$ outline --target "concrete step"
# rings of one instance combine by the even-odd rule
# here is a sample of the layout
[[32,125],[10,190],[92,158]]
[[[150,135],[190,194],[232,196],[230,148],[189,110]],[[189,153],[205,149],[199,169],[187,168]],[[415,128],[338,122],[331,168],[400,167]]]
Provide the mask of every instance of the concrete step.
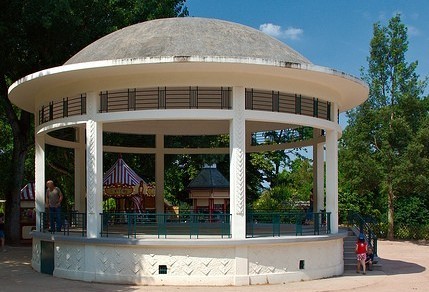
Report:
[[[353,231],[349,229],[348,232],[348,236],[344,238],[343,245],[343,251],[344,269],[345,271],[356,270],[357,263],[356,260],[355,248],[356,244],[357,236]],[[379,258],[377,258],[377,264],[373,264],[373,270],[380,271],[382,270],[382,265],[380,262]]]
[[354,248],[353,249],[356,247],[356,243],[354,242],[344,242],[344,247],[348,249]]
[[346,258],[352,258],[356,259],[356,252],[355,254],[354,250],[352,251],[344,251],[343,253],[343,257]]
[[355,243],[346,243],[346,242],[343,244],[344,250],[353,250],[354,252],[356,245]]
[[356,242],[357,238],[354,236],[348,236],[344,238],[344,241],[347,242]]
[[[346,271],[352,270],[356,270],[357,265],[355,260],[355,262],[353,263],[345,263],[344,266],[344,270],[348,270]],[[373,264],[373,270],[378,271],[382,271],[382,265],[378,263],[379,264]]]
[[347,265],[356,265],[356,258],[354,259],[344,259],[344,263],[345,267]]

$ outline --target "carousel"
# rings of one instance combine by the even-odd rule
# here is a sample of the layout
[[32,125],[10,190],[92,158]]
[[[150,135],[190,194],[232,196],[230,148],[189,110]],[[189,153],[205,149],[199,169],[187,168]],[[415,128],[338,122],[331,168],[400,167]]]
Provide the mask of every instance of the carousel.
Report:
[[[15,82],[9,89],[9,97],[15,105],[35,115],[35,181],[36,229],[33,234],[31,265],[37,271],[50,273],[57,277],[93,282],[124,283],[147,285],[248,285],[309,280],[341,275],[344,269],[343,240],[346,235],[338,226],[338,141],[342,132],[337,115],[359,105],[368,98],[368,86],[359,79],[337,70],[316,65],[285,44],[253,28],[221,20],[192,17],[153,20],[121,29],[96,41],[80,51],[63,65],[31,74]],[[246,208],[246,155],[253,152],[274,151],[300,147],[313,147],[313,171],[314,213],[326,218],[315,224],[306,234],[299,217],[278,218],[269,236],[254,237],[249,228],[250,217]],[[229,208],[223,208],[227,213],[221,222],[201,222],[197,220],[172,220],[164,215],[164,183],[165,155],[229,154]],[[46,144],[75,149],[75,207],[85,218],[82,234],[71,236],[62,233],[48,234],[39,226],[44,211],[45,155]],[[158,217],[155,222],[139,222],[129,228],[128,236],[114,237],[105,236],[103,224],[103,200],[106,196],[118,200],[136,198],[143,202],[133,205],[143,210],[149,208],[150,199]],[[127,153],[151,155],[155,166],[155,182],[154,197],[145,194],[145,181],[122,165],[115,168],[130,174],[129,180],[115,178],[117,170],[103,174],[104,153]],[[167,143],[170,136],[226,135],[230,144],[225,147],[200,146],[177,148]],[[305,127],[313,132],[312,138],[296,139],[272,145],[260,144],[256,138],[262,132],[289,130],[298,132]],[[106,133],[120,135],[150,135],[154,145],[122,146],[103,144],[103,137]],[[195,230],[210,230],[216,223],[227,236],[195,236]],[[71,141],[51,134],[60,129],[72,129],[75,138]],[[172,226],[191,233],[169,236],[168,228]],[[222,202],[213,196],[213,207]],[[292,228],[293,232],[284,233],[282,227]],[[152,226],[158,233],[145,232]]]
[[103,182],[103,187],[104,191],[103,198],[105,200],[114,199],[115,212],[128,212],[132,211],[140,213],[155,210],[155,196],[153,184],[147,184],[141,177],[137,175],[133,169],[128,166],[120,155],[118,159],[104,175]]

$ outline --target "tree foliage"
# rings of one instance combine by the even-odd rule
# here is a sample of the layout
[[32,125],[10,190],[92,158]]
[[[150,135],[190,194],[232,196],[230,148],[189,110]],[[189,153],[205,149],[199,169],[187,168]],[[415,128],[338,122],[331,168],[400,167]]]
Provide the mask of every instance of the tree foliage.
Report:
[[25,179],[25,166],[28,152],[34,144],[33,139],[32,114],[14,108],[7,97],[7,87],[14,81],[28,74],[47,68],[60,65],[84,47],[99,38],[120,28],[139,22],[157,18],[181,16],[186,16],[188,12],[184,0],[107,0],[103,1],[71,0],[43,0],[39,1],[25,0],[13,0],[0,2],[0,50],[2,57],[0,64],[0,113],[2,123],[6,121],[9,126],[13,144],[0,145],[2,158],[8,160],[3,166],[8,167],[4,191],[7,201],[6,207],[7,235],[11,241],[17,242],[19,238],[19,190]]
[[[427,162],[426,137],[428,108],[427,97],[422,96],[427,82],[420,80],[416,72],[417,62],[407,63],[405,55],[408,49],[407,29],[401,21],[400,15],[396,15],[390,19],[387,26],[383,26],[379,23],[374,24],[373,37],[370,44],[370,55],[368,59],[368,67],[362,70],[362,77],[369,85],[370,91],[368,101],[348,113],[349,123],[344,133],[340,146],[340,169],[342,173],[340,185],[348,194],[361,197],[373,196],[360,201],[362,211],[368,212],[368,202],[373,202],[373,208],[380,208],[381,213],[387,213],[388,231],[388,238],[394,238],[394,221],[395,208],[402,208],[395,203],[397,198],[415,195],[426,201],[428,193],[426,176]],[[379,200],[383,200],[382,206]]]
[[[254,201],[258,199],[260,195],[267,186],[273,191],[273,188],[282,189],[281,174],[283,170],[291,168],[295,157],[299,159],[304,158],[302,152],[307,149],[296,148],[286,150],[270,151],[251,153],[246,156],[246,178],[247,190],[246,197],[248,205],[252,205]],[[312,128],[304,127],[294,128],[273,131],[261,132],[251,141],[255,145],[271,145],[294,142],[312,138],[313,133]]]
[[276,178],[277,184],[264,191],[260,197],[253,203],[252,207],[256,210],[264,210],[277,211],[294,209],[302,207],[308,207],[313,186],[313,167],[308,158],[296,158],[291,162],[290,167],[279,172]]

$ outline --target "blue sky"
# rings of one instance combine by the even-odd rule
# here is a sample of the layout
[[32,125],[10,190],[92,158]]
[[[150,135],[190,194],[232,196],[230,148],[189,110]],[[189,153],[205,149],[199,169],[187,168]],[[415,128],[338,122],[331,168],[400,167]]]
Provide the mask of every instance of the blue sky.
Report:
[[406,1],[392,0],[333,0],[329,1],[315,0],[258,0],[187,0],[186,4],[189,10],[189,16],[215,18],[235,22],[265,31],[295,49],[315,64],[340,70],[359,77],[361,67],[367,64],[366,59],[369,54],[369,43],[372,37],[374,23],[379,21],[385,26],[388,20],[397,13],[401,14],[402,21],[408,29],[409,50],[406,57],[408,62],[419,60],[417,72],[421,77],[429,76],[429,0],[410,0]]

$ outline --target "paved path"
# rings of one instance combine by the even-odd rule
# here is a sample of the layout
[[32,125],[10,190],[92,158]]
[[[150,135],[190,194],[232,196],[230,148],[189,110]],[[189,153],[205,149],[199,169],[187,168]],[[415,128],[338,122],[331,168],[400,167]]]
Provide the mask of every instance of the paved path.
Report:
[[171,291],[212,292],[221,290],[226,292],[235,291],[265,292],[290,291],[348,291],[353,290],[377,292],[382,291],[429,291],[429,244],[421,244],[409,242],[389,241],[379,241],[379,253],[383,267],[383,271],[368,271],[366,276],[351,271],[340,277],[278,285],[268,285],[237,287],[168,287],[164,286],[158,287],[100,284],[75,281],[57,278],[35,272],[30,266],[31,252],[31,247],[7,247],[7,252],[0,252],[0,291],[28,291],[32,292],[43,291],[135,291],[162,292]]

